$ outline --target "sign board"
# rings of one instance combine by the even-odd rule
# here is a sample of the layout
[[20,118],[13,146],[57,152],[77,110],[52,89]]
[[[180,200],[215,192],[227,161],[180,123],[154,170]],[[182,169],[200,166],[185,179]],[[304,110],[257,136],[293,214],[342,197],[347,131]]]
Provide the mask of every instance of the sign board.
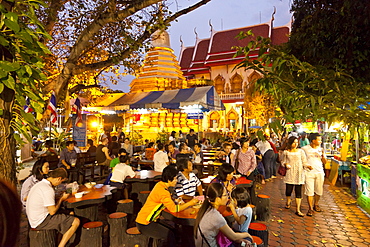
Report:
[[203,112],[201,113],[188,113],[187,115],[187,119],[203,119],[204,115],[203,117]]
[[74,114],[72,118],[73,130],[73,135],[72,133],[73,140],[75,140],[76,141],[78,146],[80,147],[84,147],[86,146],[87,130],[86,114],[82,114],[82,125],[80,126],[76,126],[75,121],[76,123],[76,114]]

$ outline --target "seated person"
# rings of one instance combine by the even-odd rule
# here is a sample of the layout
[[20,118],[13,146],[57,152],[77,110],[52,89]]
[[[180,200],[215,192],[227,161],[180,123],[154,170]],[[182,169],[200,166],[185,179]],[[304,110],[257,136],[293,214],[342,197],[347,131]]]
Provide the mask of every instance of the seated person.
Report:
[[63,167],[69,170],[70,168],[71,170],[71,164],[73,160],[76,161],[77,159],[77,154],[74,147],[74,142],[72,141],[67,141],[66,144],[66,148],[62,150],[61,155],[60,153],[60,158],[59,162],[58,167]]
[[225,163],[232,163],[230,162],[234,159],[234,155],[231,151],[232,149],[232,145],[229,143],[225,142],[222,146],[224,148],[220,151],[216,152],[215,156],[220,162]]
[[88,149],[87,151],[88,155],[94,157],[92,156],[96,156],[96,152],[97,148],[94,144],[93,140],[92,139],[88,139],[87,142]]
[[129,156],[127,155],[121,155],[119,158],[120,163],[119,163],[114,167],[111,178],[110,179],[110,186],[116,187],[119,189],[123,189],[123,193],[124,199],[128,199],[128,191],[125,185],[124,181],[127,176],[131,177],[135,177],[135,175],[136,175],[131,166],[127,165],[129,161]]
[[153,158],[154,162],[154,170],[158,172],[162,172],[165,167],[169,165],[169,160],[167,155],[164,151],[164,145],[161,143],[159,143],[158,146],[158,151],[155,153]]
[[189,148],[186,143],[181,143],[179,147],[179,151],[180,151],[176,156],[176,162],[181,159],[188,159],[192,160],[193,158],[193,154],[194,152],[190,149]]
[[251,200],[250,196],[248,192],[245,188],[240,187],[234,189],[231,194],[231,200],[229,206],[233,214],[235,221],[233,224],[233,228],[235,231],[242,232],[248,232],[248,229],[251,222],[253,212],[250,203],[251,205]]
[[22,185],[21,192],[21,200],[24,206],[26,206],[26,203],[29,192],[34,185],[39,182],[43,179],[46,178],[49,172],[49,164],[45,158],[44,157],[39,159],[38,159],[33,166],[31,174],[25,181]]
[[154,156],[154,154],[155,154],[157,150],[154,147],[153,149],[154,143],[155,142],[150,142],[148,146],[145,150],[145,156],[146,160],[153,160]]
[[203,163],[203,154],[201,150],[201,145],[200,143],[196,143],[194,146],[194,163],[200,164]]
[[125,156],[127,155],[128,157],[128,153],[125,149],[121,148],[122,149],[119,149],[118,153],[118,157],[117,157],[112,160],[111,160],[110,164],[110,168],[114,168],[119,162],[120,164],[120,156]]
[[168,146],[168,150],[167,155],[168,153],[169,160],[173,160],[176,159],[176,155],[181,152],[178,151],[180,150],[177,150],[174,143],[172,141]]
[[52,156],[57,155],[57,153],[53,148],[53,141],[51,140],[47,140],[44,145],[45,147],[44,151],[46,151],[40,156]]
[[118,140],[117,136],[113,136],[112,138],[112,142],[111,142],[108,144],[109,154],[115,156],[113,157],[118,157],[118,153],[120,148],[120,145],[117,140]]
[[167,246],[176,246],[176,240],[175,229],[163,221],[159,219],[160,214],[163,209],[166,208],[171,212],[178,212],[183,210],[198,203],[198,199],[193,199],[187,203],[176,205],[172,199],[171,194],[168,188],[176,185],[177,181],[176,177],[178,173],[178,171],[175,165],[170,165],[163,169],[162,177],[162,181],[157,183],[152,190],[147,199],[145,203],[138,214],[136,220],[136,224],[139,230],[143,235],[157,239],[164,240],[167,244]]
[[180,159],[176,164],[177,167],[179,171],[179,173],[177,176],[177,183],[175,189],[176,194],[178,197],[182,197],[184,199],[191,199],[196,195],[196,191],[198,191],[199,195],[203,195],[203,191],[201,183],[197,176],[192,172],[193,168],[193,165],[191,161],[187,159]]
[[236,183],[236,182],[233,175],[235,170],[233,166],[227,163],[223,163],[219,168],[218,171],[218,175],[210,182],[213,183],[221,183],[227,190],[229,194],[230,194],[235,187]]
[[63,234],[62,238],[58,246],[62,247],[66,246],[69,240],[75,232],[80,224],[80,220],[74,216],[62,214],[56,214],[62,202],[68,198],[69,194],[64,193],[57,203],[55,203],[55,194],[54,187],[60,185],[63,181],[67,179],[67,171],[63,168],[58,168],[49,173],[49,177],[34,185],[29,193],[26,206],[26,211],[30,226],[38,230],[44,230],[55,229],[59,231]]

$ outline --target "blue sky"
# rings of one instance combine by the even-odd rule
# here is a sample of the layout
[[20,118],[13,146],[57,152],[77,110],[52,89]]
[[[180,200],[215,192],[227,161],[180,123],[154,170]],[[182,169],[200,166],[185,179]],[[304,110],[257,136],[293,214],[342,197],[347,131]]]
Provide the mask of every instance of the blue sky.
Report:
[[[292,0],[212,0],[212,1],[190,13],[180,17],[177,21],[173,22],[168,30],[170,36],[172,49],[175,51],[175,54],[178,58],[180,51],[180,35],[185,46],[193,46],[195,43],[195,38],[194,27],[200,39],[210,37],[210,30],[209,21],[210,19],[214,30],[218,31],[241,27],[254,25],[270,21],[274,5],[276,8],[274,26],[279,26],[286,25],[291,19],[290,7]],[[133,77],[129,76],[124,79],[116,85],[109,86],[114,89],[119,89],[125,92],[129,92],[129,85]],[[197,0],[177,0],[178,8],[182,9],[197,2]],[[177,7],[175,3],[171,5],[171,11],[176,11]]]

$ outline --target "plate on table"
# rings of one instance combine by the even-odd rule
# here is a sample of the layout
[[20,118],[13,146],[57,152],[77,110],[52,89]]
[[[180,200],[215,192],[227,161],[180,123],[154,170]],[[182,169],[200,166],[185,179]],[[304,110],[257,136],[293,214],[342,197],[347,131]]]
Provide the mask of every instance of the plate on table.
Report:
[[103,187],[105,185],[103,184],[96,184],[94,187],[99,189]]

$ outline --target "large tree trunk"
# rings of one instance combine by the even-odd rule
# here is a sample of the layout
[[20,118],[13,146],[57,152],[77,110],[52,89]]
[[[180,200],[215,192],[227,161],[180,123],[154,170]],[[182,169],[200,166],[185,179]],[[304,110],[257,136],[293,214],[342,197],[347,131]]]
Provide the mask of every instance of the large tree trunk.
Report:
[[0,109],[4,110],[0,118],[0,177],[1,177],[15,184],[17,180],[16,179],[16,163],[15,146],[15,142],[12,131],[10,127],[11,115],[12,108],[14,101],[14,91],[4,86],[4,91],[0,95]]
[[[16,167],[15,142],[12,129],[10,127],[10,123],[12,119],[12,110],[15,98],[15,92],[4,85],[4,90],[0,94],[0,178],[4,178],[4,179],[16,184],[17,181],[16,176]],[[13,56],[10,52],[6,47],[0,46],[0,60],[5,61],[13,61]],[[11,11],[14,6],[14,2],[10,1],[0,1],[3,6],[7,10]]]

